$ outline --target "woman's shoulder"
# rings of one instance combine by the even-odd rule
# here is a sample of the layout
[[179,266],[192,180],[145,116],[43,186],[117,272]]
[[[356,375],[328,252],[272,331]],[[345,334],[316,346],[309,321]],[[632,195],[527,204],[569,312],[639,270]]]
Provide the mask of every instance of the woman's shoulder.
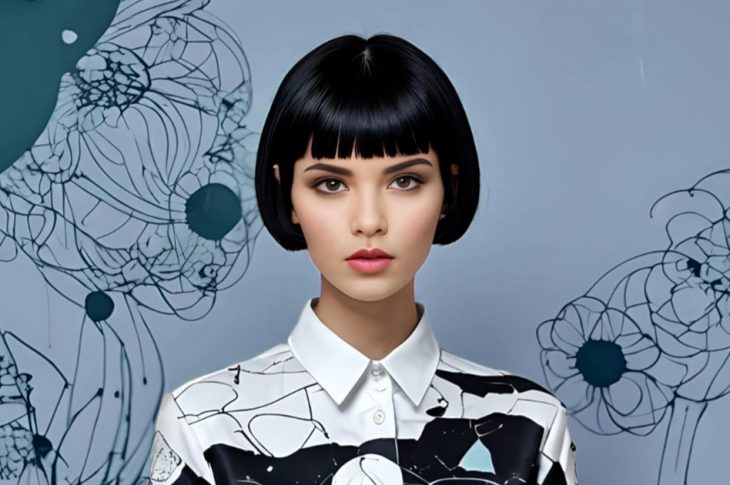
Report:
[[[259,399],[265,400],[272,397],[272,393],[281,392],[282,374],[302,374],[303,369],[294,357],[286,343],[279,343],[250,358],[233,362],[228,365],[189,380],[170,391],[174,399],[189,410],[217,409],[222,404],[245,399],[250,400],[255,396]],[[287,378],[286,382],[299,380]]]
[[527,393],[533,398],[537,398],[545,402],[564,407],[561,401],[550,391],[530,378],[502,369],[493,368],[457,355],[441,348],[441,358],[436,373],[438,377],[448,380],[460,386],[463,390],[484,396],[488,393],[507,394],[515,395]]

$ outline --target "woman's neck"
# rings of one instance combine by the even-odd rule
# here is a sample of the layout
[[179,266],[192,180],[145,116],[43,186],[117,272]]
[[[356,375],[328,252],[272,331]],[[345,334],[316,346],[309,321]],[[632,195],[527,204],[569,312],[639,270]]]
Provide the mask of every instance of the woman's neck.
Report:
[[356,300],[341,292],[322,277],[321,294],[314,307],[315,314],[325,325],[346,342],[371,359],[380,361],[408,337],[416,326],[420,317],[415,300],[413,279],[398,292],[383,300],[371,301]]

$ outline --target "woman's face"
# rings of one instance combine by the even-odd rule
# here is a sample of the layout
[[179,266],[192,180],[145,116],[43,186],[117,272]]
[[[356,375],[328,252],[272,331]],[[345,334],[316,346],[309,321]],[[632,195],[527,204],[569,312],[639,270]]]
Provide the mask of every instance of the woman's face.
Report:
[[[438,157],[430,147],[428,154],[363,159],[352,157],[348,159],[313,159],[310,154],[295,162],[291,195],[293,207],[291,221],[300,226],[306,241],[310,257],[327,282],[351,298],[363,301],[378,301],[393,295],[411,281],[428,256],[441,212],[444,195]],[[379,248],[393,257],[388,266],[376,272],[363,272],[353,267],[347,259],[356,251],[365,248]]]

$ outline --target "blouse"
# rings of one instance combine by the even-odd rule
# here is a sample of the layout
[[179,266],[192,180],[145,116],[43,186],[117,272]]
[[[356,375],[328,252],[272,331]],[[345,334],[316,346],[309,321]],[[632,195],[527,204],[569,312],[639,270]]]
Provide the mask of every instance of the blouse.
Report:
[[166,485],[209,484],[281,485],[294,484],[341,485],[382,484],[387,485],[452,483],[495,484],[577,485],[575,446],[569,433],[566,409],[553,394],[530,380],[469,361],[439,347],[422,303],[417,302],[419,321],[409,337],[380,361],[369,359],[330,330],[312,310],[318,298],[309,298],[287,340],[256,356],[192,380],[164,395],[157,413],[151,454],[150,483]]

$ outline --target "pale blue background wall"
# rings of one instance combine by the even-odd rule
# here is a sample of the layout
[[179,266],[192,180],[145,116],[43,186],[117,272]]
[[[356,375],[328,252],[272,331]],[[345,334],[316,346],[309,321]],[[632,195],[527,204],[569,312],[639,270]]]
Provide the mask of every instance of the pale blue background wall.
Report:
[[[633,256],[669,247],[665,226],[669,217],[691,207],[689,196],[672,201],[649,218],[650,206],[664,194],[689,187],[707,174],[730,167],[730,63],[726,52],[730,41],[730,5],[724,2],[634,1],[592,2],[569,1],[525,2],[460,1],[307,1],[215,0],[204,9],[224,22],[239,40],[250,70],[253,96],[245,125],[258,133],[280,80],[294,62],[324,40],[349,32],[367,36],[385,31],[407,38],[434,58],[452,79],[469,115],[481,161],[483,190],[477,215],[468,233],[454,245],[434,248],[416,280],[417,298],[426,304],[442,347],[495,368],[506,369],[546,384],[536,331],[541,322],[555,317],[562,306],[587,291],[604,272]],[[287,253],[263,230],[251,245],[250,265],[236,285],[218,292],[210,313],[192,323],[151,311],[144,316],[152,334],[140,356],[158,346],[165,377],[151,369],[147,389],[131,379],[136,398],[133,411],[136,441],[142,451],[149,437],[145,433],[160,389],[168,391],[190,379],[251,356],[285,339],[306,299],[318,293],[319,275],[305,252]],[[15,332],[73,375],[83,314],[44,282],[36,260],[20,253],[0,265],[1,328]],[[572,421],[581,484],[657,483],[662,452],[667,448],[668,412],[649,436],[601,436]],[[706,406],[688,461],[688,483],[725,483],[724,458],[730,427],[729,401],[720,397]],[[120,314],[117,328],[125,326],[128,349],[138,345],[129,315]],[[715,185],[718,198],[730,205],[726,181]],[[98,352],[85,354],[88,369],[105,358]],[[132,364],[135,379],[143,366],[155,367],[139,356]],[[719,366],[716,379],[730,386],[729,369]],[[725,256],[715,266],[730,267]],[[709,204],[699,212],[716,214]],[[35,372],[38,390],[43,371]]]

